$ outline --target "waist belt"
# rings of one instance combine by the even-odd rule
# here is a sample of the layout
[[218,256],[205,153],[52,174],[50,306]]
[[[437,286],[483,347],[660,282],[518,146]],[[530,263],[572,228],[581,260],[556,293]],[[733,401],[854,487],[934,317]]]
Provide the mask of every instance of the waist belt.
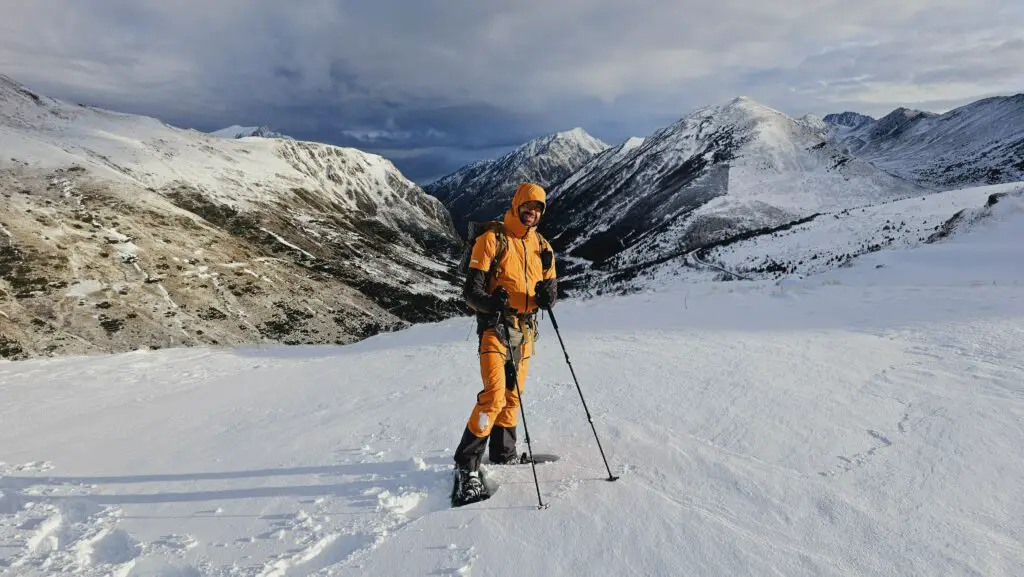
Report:
[[516,313],[515,314],[507,313],[503,316],[505,324],[524,333],[532,333],[535,337],[538,330],[537,314],[536,313]]

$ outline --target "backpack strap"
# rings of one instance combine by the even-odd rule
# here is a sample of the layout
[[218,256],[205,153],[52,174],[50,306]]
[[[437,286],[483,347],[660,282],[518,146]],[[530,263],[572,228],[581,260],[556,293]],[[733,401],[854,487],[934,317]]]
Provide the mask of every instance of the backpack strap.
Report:
[[494,232],[496,239],[496,248],[495,253],[488,271],[488,281],[497,274],[497,268],[500,264],[503,256],[507,249],[508,245],[508,240],[505,232],[503,223],[500,221],[492,221],[490,225],[490,230]]
[[[550,244],[543,236],[540,232],[535,230],[534,231],[538,238],[540,242],[542,249],[542,253],[545,248],[548,250],[554,252]],[[546,271],[550,268],[550,264],[543,269]]]

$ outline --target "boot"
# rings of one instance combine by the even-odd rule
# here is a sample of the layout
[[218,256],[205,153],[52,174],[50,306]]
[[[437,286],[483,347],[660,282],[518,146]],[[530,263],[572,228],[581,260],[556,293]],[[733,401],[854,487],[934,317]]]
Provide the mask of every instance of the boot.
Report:
[[456,468],[454,474],[454,485],[451,499],[453,506],[458,506],[467,504],[486,499],[489,496],[483,482],[480,472],[462,468]]

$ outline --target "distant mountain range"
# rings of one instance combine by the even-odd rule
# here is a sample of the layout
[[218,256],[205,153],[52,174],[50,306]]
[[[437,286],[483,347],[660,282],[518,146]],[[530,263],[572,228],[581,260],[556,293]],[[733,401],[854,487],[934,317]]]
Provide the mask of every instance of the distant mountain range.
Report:
[[1024,180],[1024,93],[1013,96],[986,98],[942,114],[899,108],[879,120],[850,112],[825,118],[833,128],[829,137],[839,148],[888,172],[927,186],[947,188],[1018,181]]
[[499,217],[508,207],[513,192],[520,182],[528,180],[546,187],[564,180],[595,155],[607,149],[607,144],[593,137],[579,127],[532,140],[500,158],[475,162],[445,177],[423,187],[424,191],[440,199],[451,212],[457,229],[461,235],[466,235],[466,224],[471,220],[485,220]]
[[540,227],[559,252],[562,288],[573,294],[655,288],[667,278],[722,279],[737,274],[760,278],[820,271],[886,246],[935,241],[966,211],[981,219],[997,194],[1022,194],[1021,188],[972,189],[967,187],[1024,180],[1024,95],[981,100],[941,115],[902,108],[878,119],[853,112],[793,118],[746,97],[704,107],[653,133],[610,145],[577,128],[532,140],[501,158],[478,161],[420,189],[387,160],[358,150],[292,139],[263,127],[232,126],[212,134],[174,128],[156,119],[66,103],[41,95],[0,75],[0,358],[14,358],[179,346],[254,343],[345,343],[410,324],[465,314],[454,264],[469,220],[500,218],[520,181],[534,181],[548,188],[549,208]]
[[840,151],[822,137],[816,124],[796,120],[748,98],[738,98],[722,105],[701,108],[670,126],[653,133],[640,144],[595,158],[563,183],[554,187],[552,209],[543,223],[550,239],[565,252],[604,268],[630,266],[753,229],[778,225],[821,210],[869,204],[923,193],[923,188],[895,177]]
[[[783,225],[819,213],[891,202],[951,188],[1024,180],[1024,95],[982,100],[941,115],[901,108],[880,119],[853,112],[793,118],[744,96],[720,105],[703,107],[649,136],[630,139],[616,146],[577,147],[586,150],[558,166],[559,157],[541,153],[534,160],[527,147],[497,161],[476,162],[424,189],[444,202],[457,224],[488,216],[505,205],[519,180],[543,180],[552,201],[541,228],[573,266],[573,272],[629,270],[739,235]],[[530,168],[537,159],[547,172],[544,177]]]
[[291,137],[275,131],[266,126],[245,126],[233,125],[210,133],[216,136],[235,139],[248,137],[277,138],[291,140],[295,140]]
[[452,267],[459,241],[447,210],[382,158],[353,149],[280,138],[227,138],[171,127],[156,119],[71,104],[40,95],[8,78],[0,77],[0,332],[0,357],[17,358],[39,355],[121,351],[150,347],[271,342],[296,343],[345,343],[416,322],[443,319],[464,311]]
[[854,112],[849,111],[841,113],[835,113],[826,115],[823,119],[823,123],[827,125],[842,126],[852,128],[856,128],[868,123],[875,122],[875,119],[869,116]]

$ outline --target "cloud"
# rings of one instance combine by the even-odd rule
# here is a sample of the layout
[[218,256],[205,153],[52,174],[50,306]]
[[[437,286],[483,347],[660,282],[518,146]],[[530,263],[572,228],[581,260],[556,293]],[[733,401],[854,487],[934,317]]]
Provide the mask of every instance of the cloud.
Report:
[[900,105],[956,105],[980,96],[1024,90],[1024,10],[1018,0],[861,0],[783,0],[762,4],[741,0],[524,0],[498,3],[463,0],[345,1],[207,0],[67,0],[42,3],[0,0],[0,71],[46,94],[130,112],[152,114],[174,123],[208,130],[231,124],[266,124],[293,135],[388,151],[423,150],[422,162],[403,157],[409,168],[425,175],[430,161],[447,166],[438,150],[493,150],[543,134],[580,125],[608,142],[648,133],[697,107],[745,94],[792,114],[851,108],[878,115]]

